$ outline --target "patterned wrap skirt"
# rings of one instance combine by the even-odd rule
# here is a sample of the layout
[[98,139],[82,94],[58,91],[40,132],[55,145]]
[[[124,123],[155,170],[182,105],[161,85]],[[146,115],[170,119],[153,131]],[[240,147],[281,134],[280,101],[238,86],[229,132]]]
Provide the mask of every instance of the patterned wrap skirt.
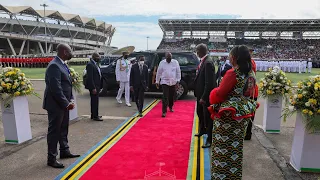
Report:
[[234,120],[231,113],[225,111],[219,118],[216,117],[213,122],[212,140],[212,144],[211,148],[212,152],[211,171],[211,179],[214,180],[216,179],[221,180],[242,180],[243,150],[243,143],[246,130],[250,118],[245,118],[241,120]]

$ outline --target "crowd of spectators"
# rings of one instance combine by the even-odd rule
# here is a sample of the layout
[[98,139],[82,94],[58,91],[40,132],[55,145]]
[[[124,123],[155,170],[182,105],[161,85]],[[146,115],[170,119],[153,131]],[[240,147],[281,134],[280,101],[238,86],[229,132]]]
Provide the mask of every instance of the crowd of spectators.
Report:
[[195,45],[203,43],[206,44],[208,44],[208,39],[192,39],[188,38],[190,39],[177,39],[173,41],[174,40],[168,40],[162,39],[161,43],[160,44],[157,49],[160,50],[180,51],[190,51],[194,49]]
[[209,39],[182,39],[175,42],[167,42],[163,39],[159,46],[157,50],[181,50],[185,51],[194,49],[194,45],[201,43],[207,44],[210,50],[224,50],[227,52],[231,49],[233,45],[245,45],[249,46],[255,50],[254,57],[258,58],[271,59],[303,59],[307,60],[310,58],[313,60],[320,60],[320,39],[233,39],[229,38],[226,42],[209,42]]

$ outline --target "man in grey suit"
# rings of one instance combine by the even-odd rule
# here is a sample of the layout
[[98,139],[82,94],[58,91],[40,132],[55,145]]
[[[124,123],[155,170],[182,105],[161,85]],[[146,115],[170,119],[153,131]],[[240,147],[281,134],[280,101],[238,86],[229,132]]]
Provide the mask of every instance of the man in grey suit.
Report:
[[57,147],[58,141],[60,146],[60,159],[71,158],[79,157],[81,155],[74,155],[69,151],[68,140],[69,110],[72,110],[75,106],[73,101],[72,88],[72,83],[70,75],[70,71],[68,67],[65,63],[66,60],[70,60],[72,57],[72,52],[70,46],[66,44],[59,44],[57,47],[57,56],[50,62],[48,66],[45,74],[45,78],[46,88],[44,94],[43,109],[47,110],[49,123],[47,138],[48,154],[47,165],[56,168],[64,168],[64,165],[56,160],[57,153]]

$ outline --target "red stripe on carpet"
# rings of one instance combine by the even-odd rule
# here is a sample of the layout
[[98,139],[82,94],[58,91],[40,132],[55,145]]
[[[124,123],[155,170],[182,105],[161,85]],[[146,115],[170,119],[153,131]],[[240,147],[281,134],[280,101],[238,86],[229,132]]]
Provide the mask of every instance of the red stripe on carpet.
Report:
[[[186,179],[187,173],[193,124],[195,103],[194,101],[176,101],[174,107],[174,113],[168,112],[167,117],[163,118],[161,117],[162,105],[160,101],[147,115],[142,118],[107,152],[79,179],[84,180],[107,180],[144,179],[146,174],[151,174],[157,172],[159,169],[161,163],[162,165],[161,170],[176,176],[176,179]],[[160,175],[156,173],[156,178]],[[163,172],[161,176],[165,176]]]

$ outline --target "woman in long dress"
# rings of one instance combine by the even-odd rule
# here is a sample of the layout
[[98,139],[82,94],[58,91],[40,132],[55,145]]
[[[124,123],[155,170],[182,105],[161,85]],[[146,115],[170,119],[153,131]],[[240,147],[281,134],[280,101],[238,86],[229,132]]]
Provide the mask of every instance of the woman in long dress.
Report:
[[255,86],[256,82],[255,75],[252,69],[251,57],[248,48],[245,46],[235,46],[230,52],[230,63],[232,64],[233,68],[227,71],[221,82],[220,86],[212,91],[210,95],[210,104],[212,104],[209,108],[214,124],[212,135],[213,135],[212,148],[212,154],[211,179],[228,180],[242,180],[243,142],[247,126],[256,109],[258,106],[257,102],[253,99],[255,92]]

